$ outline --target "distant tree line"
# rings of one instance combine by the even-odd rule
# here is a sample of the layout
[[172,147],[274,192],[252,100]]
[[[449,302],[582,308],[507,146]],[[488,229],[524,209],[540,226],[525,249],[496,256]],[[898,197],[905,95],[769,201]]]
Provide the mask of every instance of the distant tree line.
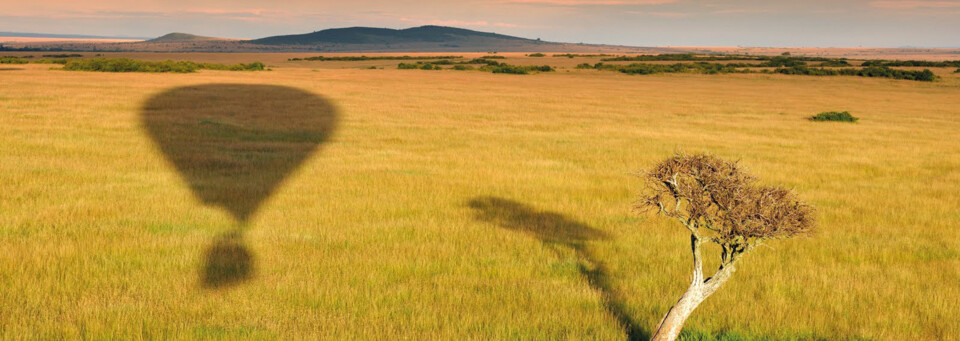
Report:
[[[757,73],[743,66],[756,64],[730,63],[711,63],[705,62],[662,64],[634,63],[629,65],[607,64],[602,62],[592,65],[587,63],[583,63],[576,66],[577,69],[591,69],[611,71],[616,71],[627,74],[689,73],[713,74],[736,73]],[[933,72],[927,69],[922,71],[900,70],[884,67],[868,67],[860,69],[852,68],[831,69],[823,68],[810,68],[804,64],[775,62],[767,65],[794,65],[789,67],[780,67],[773,71],[775,73],[791,75],[834,76],[844,75],[849,76],[874,77],[921,81],[934,81],[937,77]],[[771,73],[771,70],[763,70],[759,73]]]
[[451,59],[457,59],[464,58],[461,56],[340,56],[336,57],[318,56],[313,57],[299,58],[291,58],[287,61],[356,61],[379,60],[418,60]]
[[477,58],[467,61],[453,62],[448,60],[425,62],[421,61],[414,63],[399,63],[397,69],[441,70],[445,69],[440,65],[453,65],[452,70],[472,70],[475,68],[471,64],[480,64],[479,70],[484,72],[515,74],[527,74],[535,72],[546,72],[555,71],[554,68],[548,65],[540,65],[526,66],[512,65],[495,61],[488,58]]
[[568,58],[583,57],[609,57],[614,55],[606,54],[573,54],[567,53],[565,54],[554,54],[551,56],[556,57],[564,57]]
[[911,60],[897,61],[875,60],[872,60],[863,62],[862,66],[898,67],[960,67],[960,60],[956,61],[925,61]]
[[70,58],[83,57],[83,55],[81,54],[44,54],[46,55],[42,55],[42,57],[49,58]]
[[890,68],[885,66],[879,67],[873,66],[860,69],[850,68],[835,69],[815,68],[810,68],[803,66],[797,66],[788,68],[778,68],[775,72],[780,74],[797,75],[830,76],[844,75],[849,76],[874,77],[933,82],[937,77],[933,72],[928,69],[922,71],[900,70]]
[[265,70],[265,65],[260,62],[232,64],[204,63],[199,63],[188,61],[144,61],[125,58],[92,58],[94,59],[73,60],[66,62],[63,69],[71,71],[127,72],[191,73],[201,69],[212,70],[239,71],[260,71]]
[[749,70],[740,69],[740,64],[730,64],[699,62],[691,63],[657,64],[633,63],[628,65],[610,64],[605,64],[601,62],[593,65],[585,63],[580,64],[575,68],[582,69],[593,69],[611,71],[616,71],[628,74],[639,74],[643,75],[647,74],[668,73],[698,73],[709,74],[732,73],[749,73]]
[[4,57],[0,57],[0,64],[26,64],[30,62],[27,59],[19,57],[13,56],[2,56]]

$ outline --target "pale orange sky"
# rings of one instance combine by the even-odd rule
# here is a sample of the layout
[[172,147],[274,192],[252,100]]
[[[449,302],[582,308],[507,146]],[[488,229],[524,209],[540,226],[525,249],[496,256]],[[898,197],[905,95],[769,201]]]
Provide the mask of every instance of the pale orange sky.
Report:
[[344,1],[183,0],[147,1],[95,0],[88,1],[0,0],[0,31],[155,37],[173,31],[232,38],[257,38],[272,35],[302,33],[334,27],[361,26],[401,28],[431,24],[460,27],[554,41],[642,45],[843,46],[887,46],[960,47],[960,0],[932,1],[919,0],[903,1],[842,0],[780,1],[597,0],[387,1],[364,0]]

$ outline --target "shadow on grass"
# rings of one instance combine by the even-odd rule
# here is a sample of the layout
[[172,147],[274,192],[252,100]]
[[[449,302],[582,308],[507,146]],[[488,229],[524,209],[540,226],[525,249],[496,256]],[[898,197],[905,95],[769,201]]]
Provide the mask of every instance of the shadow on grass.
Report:
[[171,89],[149,98],[143,106],[141,116],[143,126],[198,199],[205,204],[223,208],[235,218],[237,225],[233,231],[221,237],[208,249],[205,269],[201,277],[205,287],[214,288],[239,283],[254,275],[253,255],[244,245],[242,235],[249,219],[285,178],[319,148],[333,132],[337,124],[336,108],[323,97],[301,90],[283,86],[236,84],[205,84]]
[[644,328],[628,313],[623,300],[614,288],[604,264],[593,256],[586,244],[589,240],[600,240],[608,238],[607,234],[580,222],[575,221],[557,213],[540,211],[526,205],[510,200],[494,197],[479,197],[470,201],[468,205],[476,211],[477,219],[497,224],[504,228],[529,234],[537,238],[547,246],[556,250],[563,248],[574,251],[579,259],[580,272],[584,275],[590,286],[602,295],[603,303],[608,312],[617,319],[624,328],[629,340],[648,340],[651,332]]

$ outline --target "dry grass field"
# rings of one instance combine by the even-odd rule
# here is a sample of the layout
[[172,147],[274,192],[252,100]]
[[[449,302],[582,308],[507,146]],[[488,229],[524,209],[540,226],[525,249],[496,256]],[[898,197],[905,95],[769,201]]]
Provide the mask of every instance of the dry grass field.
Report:
[[[203,71],[187,74],[69,72],[36,63],[0,67],[0,337],[7,339],[621,339],[645,337],[686,288],[690,271],[689,237],[674,221],[636,213],[632,208],[642,184],[633,174],[678,151],[707,152],[740,161],[766,183],[790,186],[818,209],[819,231],[807,237],[770,244],[748,255],[731,281],[702,305],[685,325],[688,339],[950,339],[960,335],[960,78],[952,69],[937,69],[940,81],[922,82],[854,77],[821,77],[754,74],[665,74],[642,76],[571,68],[590,59],[510,57],[507,62],[560,65],[558,72],[512,75],[467,71],[396,70],[396,61],[354,62],[287,62],[287,58],[317,54],[126,54],[138,59],[237,62],[265,61],[273,71],[253,72]],[[224,118],[196,123],[227,126],[233,115],[257,117],[257,125],[302,107],[275,99],[309,97],[336,120],[316,139],[304,138],[286,121],[275,126],[295,132],[274,138],[314,150],[284,166],[259,165],[277,184],[246,173],[243,181],[267,181],[249,197],[209,199],[176,160],[206,155],[180,154],[164,138],[166,129],[149,115],[197,102],[177,103],[170,95],[197,88],[240,101],[217,105]],[[220,252],[245,260],[244,277],[211,284],[210,258]],[[836,109],[860,117],[858,123],[810,122],[807,116]]]

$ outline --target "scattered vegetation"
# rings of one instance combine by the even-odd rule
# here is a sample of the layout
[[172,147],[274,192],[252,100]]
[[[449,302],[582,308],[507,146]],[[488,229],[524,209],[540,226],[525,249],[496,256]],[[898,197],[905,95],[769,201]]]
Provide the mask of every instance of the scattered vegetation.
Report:
[[537,65],[529,66],[524,66],[512,65],[504,63],[500,63],[499,65],[487,65],[479,68],[479,70],[495,73],[518,74],[527,74],[535,72],[548,72],[555,71],[555,69],[548,65],[536,66]]
[[888,67],[868,67],[860,69],[850,68],[839,69],[809,68],[805,66],[796,66],[788,68],[778,68],[775,72],[780,74],[797,75],[828,76],[835,76],[839,75],[850,76],[870,77],[891,78],[896,79],[933,82],[937,78],[935,74],[928,69],[921,71],[902,70],[892,69]]
[[320,56],[301,58],[291,58],[287,61],[357,61],[380,60],[414,60],[457,59],[464,58],[461,56],[454,56],[450,55],[446,56],[408,56],[342,56],[332,57]]
[[255,62],[247,64],[237,64],[197,63],[189,61],[173,61],[169,60],[156,62],[150,61],[143,61],[126,58],[93,58],[95,59],[77,60],[73,60],[66,62],[63,69],[71,71],[127,72],[157,72],[190,73],[200,69],[234,71],[261,71],[265,69],[265,65],[260,62]]
[[821,62],[820,67],[847,67],[852,66],[847,60],[841,59],[837,59],[839,60],[834,60]]
[[493,55],[485,55],[487,56],[482,56],[477,59],[506,59],[506,57],[505,56]]
[[456,63],[449,61],[418,62],[414,63],[399,63],[397,69],[443,70],[442,65],[454,65],[451,69],[462,71],[476,69],[469,64],[481,64],[480,71],[496,73],[523,74],[527,74],[535,72],[546,72],[555,71],[555,69],[549,65],[535,66],[521,66],[498,62],[494,60],[489,60],[486,58],[478,58],[467,61],[463,61]]
[[33,61],[32,62],[32,63],[37,64],[56,64],[63,65],[67,64],[70,60],[61,58],[59,59],[40,59]]
[[862,66],[867,67],[873,66],[886,67],[960,67],[960,60],[956,61],[923,61],[913,60],[897,61],[875,60],[862,62]]
[[42,55],[42,57],[49,58],[70,58],[83,57],[83,55],[81,54],[44,54],[46,55]]
[[[790,75],[836,76],[842,75],[847,76],[874,77],[921,81],[934,81],[937,77],[931,70],[918,71],[893,69],[888,67],[868,67],[860,69],[854,68],[828,69],[823,67],[813,68],[807,66],[806,61],[793,57],[786,57],[778,56],[770,58],[765,62],[757,64],[737,63],[712,63],[704,62],[661,64],[635,63],[627,65],[597,63],[593,65],[586,63],[577,64],[576,69],[592,69],[614,71],[631,74],[681,73],[685,72],[692,73],[714,74],[731,73],[756,73],[748,69],[754,67],[779,67],[773,72]],[[828,62],[838,65],[846,60],[833,60]],[[770,70],[763,70],[762,73],[768,73]]]
[[551,56],[556,57],[564,57],[568,58],[583,57],[607,57],[612,56],[614,55],[606,54],[575,54],[568,53],[564,54],[554,54]]
[[830,121],[851,122],[855,122],[860,119],[851,115],[848,111],[839,112],[833,111],[829,112],[822,112],[814,116],[810,117],[810,120],[815,121]]
[[26,64],[30,62],[24,58],[13,56],[2,56],[4,57],[0,57],[0,64]]
[[690,63],[656,64],[635,63],[627,65],[609,64],[602,63],[591,65],[584,63],[575,66],[579,69],[592,69],[612,71],[616,71],[628,74],[646,74],[669,73],[682,73],[686,72],[691,73],[717,74],[722,73],[746,73],[750,71],[740,69],[738,64],[727,64],[702,62]]
[[542,53],[535,53],[531,54],[527,54],[528,57],[545,57],[546,55]]
[[[783,239],[811,232],[815,226],[812,207],[799,200],[791,190],[782,187],[758,185],[755,177],[743,171],[737,162],[728,161],[706,154],[688,155],[679,154],[661,162],[642,175],[647,185],[647,191],[641,199],[639,207],[679,221],[690,234],[694,265],[691,283],[687,291],[667,313],[656,328],[651,340],[676,340],[686,320],[699,305],[731,278],[743,256],[769,240]],[[720,245],[719,267],[711,277],[704,277],[702,254],[706,242]]]

